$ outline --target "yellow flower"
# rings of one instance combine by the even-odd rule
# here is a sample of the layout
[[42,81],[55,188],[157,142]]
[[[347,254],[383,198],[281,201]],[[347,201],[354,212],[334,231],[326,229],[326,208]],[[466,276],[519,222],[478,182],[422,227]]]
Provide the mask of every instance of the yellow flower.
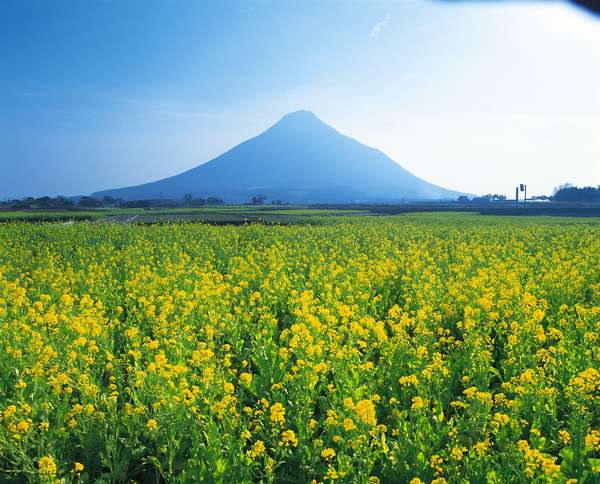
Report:
[[600,432],[595,430],[592,430],[588,429],[588,434],[587,434],[585,439],[586,447],[587,450],[591,450],[595,449],[597,452],[600,448]]
[[285,422],[285,409],[279,402],[272,404],[270,412],[270,417],[271,421],[282,426]]
[[479,442],[474,446],[475,452],[476,452],[478,456],[480,456],[484,455],[489,445],[489,441],[487,440],[484,442]]
[[333,449],[329,448],[328,448],[324,450],[323,450],[321,454],[322,459],[327,460],[329,460],[335,457],[336,455],[335,451]]
[[351,419],[344,419],[343,423],[344,427],[344,428],[347,432],[353,430],[357,428]]
[[495,432],[497,432],[503,427],[509,424],[510,423],[510,419],[507,415],[500,413],[496,413],[491,423],[493,428]]
[[452,449],[451,453],[451,457],[456,460],[458,460],[462,459],[465,448],[459,445],[457,445]]
[[375,407],[372,401],[368,399],[366,399],[359,402],[355,405],[354,410],[358,418],[364,423],[371,426],[376,426],[377,424]]
[[327,410],[327,416],[326,423],[329,425],[335,425],[337,422],[336,417],[337,419],[337,416],[335,411],[336,410],[331,409]]
[[239,380],[245,384],[247,386],[249,386],[252,381],[252,375],[249,373],[245,373],[247,372],[240,374]]
[[263,442],[259,440],[257,441],[256,441],[251,452],[251,458],[254,460],[259,457],[263,455],[265,451],[265,446]]
[[412,401],[411,411],[414,410],[418,410],[422,408],[423,408],[424,404],[422,398],[417,396],[413,398]]
[[327,474],[325,477],[325,479],[330,478],[328,479],[334,480],[339,478],[339,476],[338,472],[334,469],[330,467],[328,470]]
[[291,444],[296,448],[298,444],[298,440],[296,438],[294,431],[290,430],[287,430],[282,433],[282,439],[285,443],[286,441],[286,446]]
[[149,419],[146,425],[147,428],[151,431],[156,430],[158,426],[157,421],[154,419]]
[[77,462],[75,462],[74,465],[74,469],[71,470],[70,473],[73,474],[77,473],[77,477],[81,475],[81,471],[83,471],[84,467],[81,463]]
[[38,463],[38,466],[40,473],[49,475],[53,477],[56,472],[56,466],[52,457],[50,456],[41,457]]

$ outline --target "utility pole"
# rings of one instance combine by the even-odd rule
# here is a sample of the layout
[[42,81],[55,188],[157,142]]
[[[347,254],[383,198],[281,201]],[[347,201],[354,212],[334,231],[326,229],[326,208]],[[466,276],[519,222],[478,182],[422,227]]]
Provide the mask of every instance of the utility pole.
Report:
[[524,192],[524,208],[526,208],[526,194],[527,186],[524,184],[520,184],[520,190]]
[[518,210],[518,206],[519,192],[519,187],[516,187],[516,207]]

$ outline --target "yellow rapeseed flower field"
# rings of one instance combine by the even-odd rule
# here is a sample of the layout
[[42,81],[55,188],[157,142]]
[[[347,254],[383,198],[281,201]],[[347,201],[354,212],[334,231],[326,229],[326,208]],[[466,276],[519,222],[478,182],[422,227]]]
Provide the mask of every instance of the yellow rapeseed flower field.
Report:
[[593,219],[484,217],[466,214],[425,214],[390,217],[324,219],[315,225],[217,227],[189,224],[155,226],[5,223],[0,228],[0,482],[87,483],[167,482],[260,483],[290,482],[321,483],[579,483],[600,481],[600,221]]

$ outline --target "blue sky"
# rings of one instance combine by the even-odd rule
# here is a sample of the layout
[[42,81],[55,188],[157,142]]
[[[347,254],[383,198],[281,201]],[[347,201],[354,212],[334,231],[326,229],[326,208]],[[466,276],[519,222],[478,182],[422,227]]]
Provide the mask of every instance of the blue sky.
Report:
[[569,182],[579,186],[600,184],[600,19],[564,2],[471,2],[347,0],[242,0],[238,1],[182,0],[42,0],[0,0],[0,199],[64,195],[88,195],[95,191],[139,184],[174,175],[208,161],[249,138],[261,133],[287,113],[306,108],[337,130],[381,151],[417,176],[446,188],[480,194],[497,193],[514,196],[514,186],[528,184],[528,195],[551,194],[554,186]]

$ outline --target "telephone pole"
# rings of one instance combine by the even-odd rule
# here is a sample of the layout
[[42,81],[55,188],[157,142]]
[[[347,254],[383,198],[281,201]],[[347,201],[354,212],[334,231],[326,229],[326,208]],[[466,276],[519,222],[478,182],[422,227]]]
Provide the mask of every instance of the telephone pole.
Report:
[[524,192],[524,208],[526,208],[526,199],[527,199],[526,195],[527,189],[527,185],[523,184],[520,184],[520,190]]

